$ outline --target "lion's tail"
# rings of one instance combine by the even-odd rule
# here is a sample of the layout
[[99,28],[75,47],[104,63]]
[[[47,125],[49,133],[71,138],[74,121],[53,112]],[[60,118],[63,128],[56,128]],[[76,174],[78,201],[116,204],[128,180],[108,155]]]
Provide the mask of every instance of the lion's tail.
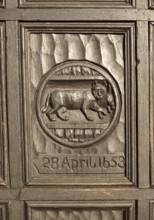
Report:
[[50,94],[49,93],[46,99],[45,104],[46,105],[42,108],[41,112],[42,110],[42,113],[46,113],[48,109],[49,105]]

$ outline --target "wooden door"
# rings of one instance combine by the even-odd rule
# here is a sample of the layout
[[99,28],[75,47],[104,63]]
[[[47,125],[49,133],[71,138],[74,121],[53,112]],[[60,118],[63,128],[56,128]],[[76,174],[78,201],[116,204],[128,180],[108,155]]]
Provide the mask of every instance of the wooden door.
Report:
[[153,74],[154,68],[154,0],[70,0],[66,1],[52,0],[0,0],[0,136],[0,220],[154,220],[154,126],[153,122],[154,110],[153,98],[154,94]]

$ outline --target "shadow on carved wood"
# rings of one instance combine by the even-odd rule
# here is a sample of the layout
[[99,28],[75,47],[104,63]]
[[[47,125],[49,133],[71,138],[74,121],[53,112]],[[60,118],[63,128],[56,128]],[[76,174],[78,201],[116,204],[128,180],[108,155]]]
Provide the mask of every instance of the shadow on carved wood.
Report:
[[99,202],[83,203],[79,202],[77,203],[72,201],[72,203],[65,202],[65,206],[62,202],[56,203],[58,204],[44,202],[42,207],[42,204],[38,202],[37,203],[33,202],[28,202],[27,206],[28,216],[28,220],[55,220],[59,219],[68,220],[72,220],[76,219],[81,220],[90,220],[88,219],[97,220],[106,220],[110,219],[115,220],[135,220],[135,203],[130,201],[126,201],[118,202],[119,201],[111,202]]
[[4,0],[0,0],[0,7],[4,7],[5,5]]
[[19,2],[20,7],[41,7],[59,7],[63,8],[67,7],[68,8],[75,7],[80,8],[85,7],[90,8],[94,7],[101,8],[99,7],[105,8],[103,7],[116,8],[130,8],[135,7],[135,0],[110,0],[92,0],[94,1],[84,0],[85,1],[80,0],[70,1],[72,0],[67,1],[63,1],[47,0],[42,1],[38,0],[20,0],[20,4]]
[[[109,24],[99,24],[95,23],[89,24],[81,23],[73,25],[69,23],[62,24],[58,23],[54,24],[50,24],[44,27],[44,23],[21,24],[22,30],[22,37],[23,41],[22,52],[25,56],[23,58],[23,72],[24,76],[23,81],[24,88],[23,92],[25,121],[24,125],[26,149],[27,180],[32,184],[67,184],[76,182],[78,184],[134,184],[136,177],[136,173],[131,172],[136,170],[135,153],[136,144],[135,129],[136,124],[135,107],[135,85],[136,87],[134,67],[130,65],[134,59],[134,50],[132,49],[134,40],[134,24],[122,24],[120,26],[113,23]],[[129,40],[130,33],[132,41]]]
[[150,201],[150,220],[154,220],[154,201],[152,201],[154,200]]
[[154,7],[154,0],[149,0],[149,8],[153,9]]
[[151,165],[151,185],[154,186],[154,122],[153,124],[154,116],[154,103],[153,99],[154,93],[154,24],[152,21],[150,24],[150,34],[151,38],[150,51],[150,139],[151,149],[150,153]]
[[6,100],[5,75],[5,27],[4,23],[0,23],[0,125],[1,123],[0,130],[0,185],[4,185],[4,186],[8,184],[8,168],[7,163],[8,165],[8,161],[7,140],[7,131],[6,112]]

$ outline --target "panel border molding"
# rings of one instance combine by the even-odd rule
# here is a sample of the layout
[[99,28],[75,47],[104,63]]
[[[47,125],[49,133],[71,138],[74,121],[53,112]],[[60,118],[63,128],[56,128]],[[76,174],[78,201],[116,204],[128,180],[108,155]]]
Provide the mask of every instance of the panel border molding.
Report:
[[0,70],[1,74],[0,75],[0,84],[1,88],[0,97],[2,108],[2,115],[0,121],[1,125],[2,123],[0,142],[0,146],[2,146],[2,156],[1,160],[2,164],[2,176],[0,179],[0,185],[5,186],[9,185],[8,184],[8,179],[9,175],[8,170],[8,143],[7,124],[7,110],[6,105],[7,107],[6,100],[6,80],[5,55],[5,23],[1,22],[0,23],[0,41],[1,39],[0,46],[0,56],[1,58],[0,63],[1,61]]
[[109,1],[104,0],[90,1],[85,1],[81,0],[74,2],[70,0],[71,1],[59,1],[53,0],[46,2],[38,0],[37,1],[31,0],[20,0],[19,3],[19,7],[22,8],[94,8],[92,7],[99,8],[135,8],[136,2],[136,0],[129,0],[113,1],[115,0]]
[[48,201],[43,201],[43,203],[39,201],[26,201],[26,205],[27,215],[28,220],[33,220],[32,217],[32,211],[35,209],[39,209],[39,207],[42,211],[44,209],[46,210],[51,208],[52,209],[56,208],[56,210],[61,209],[65,209],[65,207],[68,211],[68,208],[73,210],[75,208],[85,210],[83,209],[88,209],[88,208],[92,210],[92,208],[97,209],[97,210],[103,208],[101,209],[109,210],[115,209],[113,210],[121,210],[126,212],[126,216],[128,220],[135,220],[136,218],[136,202],[134,201],[119,201],[113,200],[115,201],[90,201],[86,202],[76,201],[60,201],[56,202]]
[[150,28],[150,48],[149,52],[150,62],[150,158],[151,164],[150,162],[151,168],[151,172],[150,176],[151,182],[151,186],[154,187],[154,103],[153,99],[154,95],[154,61],[153,63],[154,57],[154,22],[150,22],[149,24]]

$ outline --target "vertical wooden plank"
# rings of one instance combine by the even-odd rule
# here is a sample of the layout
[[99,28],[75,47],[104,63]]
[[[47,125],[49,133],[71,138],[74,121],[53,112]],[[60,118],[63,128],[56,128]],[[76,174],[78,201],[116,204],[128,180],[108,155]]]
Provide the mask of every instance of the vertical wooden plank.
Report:
[[149,207],[149,200],[139,200],[138,203],[138,213],[137,211],[138,214],[137,219],[140,220],[150,220],[150,214],[149,210],[150,212]]
[[145,188],[149,187],[149,68],[148,39],[148,21],[141,21],[143,22],[138,21],[137,24],[137,79],[138,87],[137,85],[138,105],[138,113],[137,111],[138,117],[138,168],[139,174],[138,179],[140,188]]
[[21,95],[21,92],[19,90],[19,82],[18,61],[18,22],[11,21],[7,21],[6,24],[7,46],[7,84],[8,106],[8,116],[9,136],[9,140],[10,162],[10,167],[11,183],[11,187],[16,188],[20,188],[22,185],[22,171],[21,152],[21,148],[23,149],[21,141],[21,134],[20,113],[20,102],[19,95]]
[[9,183],[9,178],[8,159],[8,138],[7,117],[6,98],[6,66],[5,68],[6,60],[6,54],[5,47],[6,43],[5,36],[5,24],[3,21],[2,23],[0,22],[0,65],[0,109],[0,124],[2,124],[3,125],[0,130],[0,185],[8,185]]
[[154,173],[153,169],[154,167],[153,165],[154,151],[153,145],[154,141],[154,124],[153,120],[154,114],[154,107],[153,109],[154,105],[153,96],[154,92],[153,79],[153,69],[154,65],[153,60],[153,53],[154,53],[153,49],[154,47],[153,43],[154,35],[153,29],[153,25],[151,22],[150,27],[150,156],[151,164],[150,162],[151,168],[151,185],[154,185]]
[[150,151],[151,169],[151,185],[154,186],[154,97],[153,99],[154,95],[154,60],[154,28],[153,23],[151,23],[150,26]]

